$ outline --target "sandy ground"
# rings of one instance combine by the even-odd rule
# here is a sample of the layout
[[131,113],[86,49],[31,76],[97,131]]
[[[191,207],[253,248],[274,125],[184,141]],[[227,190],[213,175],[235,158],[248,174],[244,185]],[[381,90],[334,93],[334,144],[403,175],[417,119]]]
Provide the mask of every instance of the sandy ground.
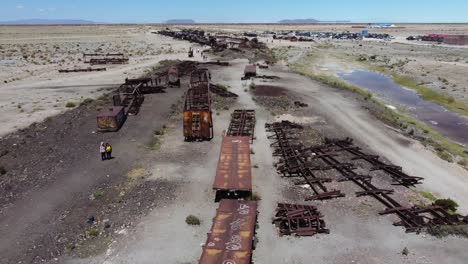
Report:
[[[26,27],[0,27],[0,95],[1,122],[0,137],[19,128],[23,128],[34,122],[42,121],[46,117],[58,114],[67,109],[65,106],[69,101],[78,104],[87,98],[94,99],[123,83],[126,77],[133,78],[139,76],[162,60],[171,59],[186,59],[187,50],[191,45],[187,42],[173,43],[170,38],[152,34],[144,28],[109,27],[110,31],[105,28],[81,27],[43,27],[36,33],[34,28]],[[80,61],[84,52],[89,53],[104,53],[123,52],[129,55],[130,59],[129,65],[100,65],[92,67],[104,67],[108,69],[103,72],[77,73],[58,73],[58,69],[86,68],[90,66]],[[35,52],[39,53],[46,57],[54,57],[54,60],[46,59],[43,65],[37,65],[36,60],[26,60],[22,57]],[[62,57],[65,62],[61,63]]]
[[[392,226],[395,217],[377,215],[383,207],[372,198],[354,198],[355,187],[347,183],[336,183],[348,196],[344,198],[323,202],[314,202],[324,215],[331,234],[305,238],[279,237],[271,222],[276,202],[284,201],[303,202],[304,190],[279,177],[273,166],[274,161],[264,127],[265,122],[278,118],[254,102],[250,93],[245,91],[247,83],[239,81],[247,60],[235,60],[229,68],[211,68],[213,82],[229,85],[231,91],[239,94],[238,101],[227,110],[214,110],[215,137],[211,142],[189,143],[182,140],[180,115],[172,117],[168,114],[170,105],[175,104],[183,89],[163,96],[156,95],[144,103],[142,114],[135,117],[119,132],[110,136],[116,150],[124,148],[126,153],[102,167],[99,162],[90,162],[89,153],[73,162],[73,166],[54,172],[50,182],[25,193],[21,200],[2,206],[5,217],[1,219],[2,237],[1,244],[2,256],[7,256],[6,263],[17,263],[21,258],[13,257],[23,253],[29,256],[23,262],[38,263],[46,262],[55,263],[101,263],[105,264],[124,263],[197,263],[215,212],[214,194],[211,189],[219,153],[221,131],[228,127],[230,112],[237,108],[256,109],[256,139],[252,147],[255,152],[252,156],[253,172],[254,190],[260,197],[257,237],[259,242],[254,253],[254,263],[457,263],[466,263],[468,240],[454,237],[437,239],[427,235],[405,234],[404,228]],[[266,70],[261,70],[259,74],[276,75],[281,77],[275,84],[286,88],[311,106],[301,111],[291,111],[286,117],[309,122],[327,134],[353,137],[360,145],[402,167],[406,173],[424,177],[424,184],[417,190],[428,190],[441,197],[451,197],[459,203],[461,213],[468,213],[467,172],[458,166],[443,161],[416,142],[387,127],[367,112],[351,94],[328,87],[288,71],[284,65],[278,65]],[[43,255],[34,259],[36,247],[47,247],[34,239],[47,237],[46,242],[52,243],[60,239],[56,232],[59,227],[65,225],[72,229],[80,229],[83,224],[60,222],[63,211],[90,207],[89,194],[103,183],[113,186],[115,182],[105,175],[125,178],[125,173],[136,167],[142,167],[147,175],[141,182],[142,186],[162,187],[161,182],[177,187],[161,189],[155,204],[141,207],[139,202],[111,202],[108,206],[119,206],[134,213],[124,225],[113,226],[108,248],[79,257],[75,254],[53,257]],[[135,62],[104,73],[80,74],[57,81],[63,85],[91,84],[87,78],[97,82],[99,86],[82,88],[86,91],[64,100],[73,100],[87,94],[104,84],[122,83],[124,71],[136,75],[160,59],[186,57],[184,53],[174,55],[154,55],[150,60]],[[159,151],[144,151],[142,147],[155,129],[164,124],[169,126]],[[124,29],[158,43],[169,43],[182,49],[188,47],[188,43],[166,39],[133,29]],[[24,83],[26,91],[33,81],[28,79],[0,85],[0,91],[14,91],[12,98],[18,98],[15,86]],[[192,227],[185,224],[185,217],[191,213],[201,218],[201,226]],[[401,200],[413,193],[401,187],[392,186]],[[86,237],[81,243],[93,245],[100,242],[103,235],[97,238]],[[90,144],[103,140],[98,136],[92,135],[86,141]],[[136,191],[129,194],[132,198],[140,198],[148,193]],[[112,28],[109,34],[121,35],[120,28]],[[55,82],[55,77],[44,81],[43,87]],[[389,188],[388,180],[378,178],[378,182]],[[405,246],[411,253],[405,257],[400,253]],[[22,125],[44,118],[47,114],[29,120]],[[54,91],[46,91],[49,97],[58,98]],[[85,221],[87,212],[83,211],[78,216]],[[90,32],[79,33],[74,39],[79,39]],[[9,131],[20,125],[15,119]],[[32,40],[27,36],[17,36],[27,42]],[[84,127],[89,130],[92,123],[89,119]],[[16,41],[15,38],[6,38],[1,41]],[[42,89],[28,89],[35,94]],[[16,120],[25,117],[17,113]],[[30,140],[34,145],[35,135]],[[298,60],[302,53],[296,53]]]

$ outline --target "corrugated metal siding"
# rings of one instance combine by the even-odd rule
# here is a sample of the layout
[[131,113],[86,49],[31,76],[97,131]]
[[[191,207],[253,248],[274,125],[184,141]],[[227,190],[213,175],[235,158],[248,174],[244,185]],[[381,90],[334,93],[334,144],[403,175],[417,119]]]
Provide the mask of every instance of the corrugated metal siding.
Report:
[[223,136],[221,148],[213,189],[218,190],[228,190],[251,191],[252,187],[250,152],[249,137],[243,136]]

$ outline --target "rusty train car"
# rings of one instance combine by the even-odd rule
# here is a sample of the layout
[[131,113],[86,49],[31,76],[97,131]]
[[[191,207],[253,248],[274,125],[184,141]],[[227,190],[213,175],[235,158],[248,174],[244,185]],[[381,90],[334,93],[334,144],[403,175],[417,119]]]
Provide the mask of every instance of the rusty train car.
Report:
[[246,65],[244,69],[244,75],[243,79],[248,79],[252,77],[256,77],[257,76],[256,65],[254,64],[250,64],[252,65]]
[[108,109],[102,110],[98,113],[97,118],[98,131],[103,132],[115,132],[119,130],[122,126],[126,119],[125,108],[122,106],[115,106]]
[[216,191],[216,196],[215,201],[217,202],[223,199],[242,199],[250,197],[252,193],[252,179],[250,153],[250,137],[246,136],[228,136],[224,135],[222,139],[221,149],[219,157],[213,189]]
[[211,74],[208,69],[204,68],[199,68],[191,72],[190,79],[190,88],[192,88],[202,86],[207,86],[209,89],[211,77]]
[[257,217],[257,201],[233,200],[223,199],[220,203],[213,221],[210,233],[208,233],[206,242],[203,247],[203,251],[198,264],[250,264],[252,261],[252,252],[254,248],[254,243],[255,229]]
[[168,86],[179,87],[180,87],[180,77],[178,68],[175,66],[171,66],[168,70],[166,78],[167,78],[166,83],[167,81]]
[[183,126],[184,136],[186,141],[205,140],[211,140],[213,137],[213,123],[211,107],[211,95],[209,87],[210,72],[206,69],[196,69],[191,73],[190,82],[190,87],[186,93],[183,116]]

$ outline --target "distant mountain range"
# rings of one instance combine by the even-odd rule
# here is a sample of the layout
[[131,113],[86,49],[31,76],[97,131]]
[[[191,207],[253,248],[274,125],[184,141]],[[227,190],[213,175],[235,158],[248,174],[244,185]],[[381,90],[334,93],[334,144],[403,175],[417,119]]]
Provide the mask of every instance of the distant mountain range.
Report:
[[196,22],[192,19],[170,19],[172,20],[168,20],[163,23],[165,24],[195,24]]
[[24,20],[4,21],[0,21],[0,24],[7,25],[51,25],[60,24],[58,25],[65,24],[98,24],[95,22],[86,20],[74,19],[26,19]]
[[281,20],[277,23],[284,24],[306,24],[323,23],[347,23],[351,21],[342,20],[334,21],[322,21],[310,18],[311,19],[289,19]]

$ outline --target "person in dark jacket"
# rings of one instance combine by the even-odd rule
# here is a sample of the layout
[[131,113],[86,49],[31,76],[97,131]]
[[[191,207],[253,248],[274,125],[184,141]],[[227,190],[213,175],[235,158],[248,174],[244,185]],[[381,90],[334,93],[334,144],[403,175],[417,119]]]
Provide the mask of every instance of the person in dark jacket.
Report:
[[105,147],[106,159],[110,159],[112,158],[111,154],[112,152],[112,148],[110,144],[108,143],[106,143]]

